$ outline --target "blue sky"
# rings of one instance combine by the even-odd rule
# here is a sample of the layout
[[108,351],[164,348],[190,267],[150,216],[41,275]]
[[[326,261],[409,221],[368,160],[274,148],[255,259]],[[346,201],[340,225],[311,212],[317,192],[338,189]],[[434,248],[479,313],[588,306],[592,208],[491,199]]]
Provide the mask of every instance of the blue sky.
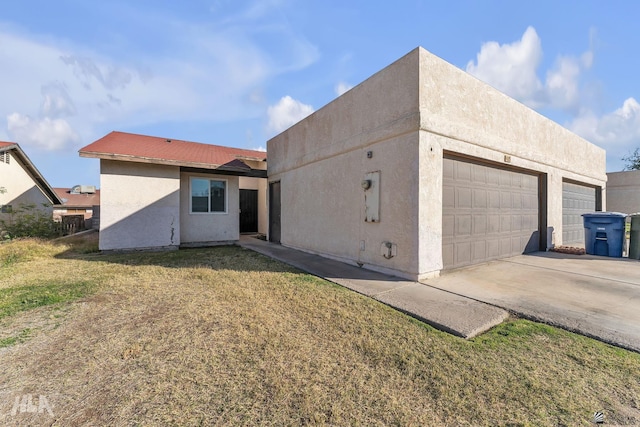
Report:
[[18,142],[52,186],[69,187],[76,184],[99,185],[99,161],[79,158],[78,149],[115,130],[245,148],[264,148],[268,139],[418,46],[467,71],[607,150],[607,171],[622,170],[621,158],[640,145],[640,54],[640,34],[637,30],[640,2],[625,1],[440,1],[399,0],[395,2],[262,0],[120,1],[66,0],[48,1],[25,0],[3,4],[0,22],[0,140]]

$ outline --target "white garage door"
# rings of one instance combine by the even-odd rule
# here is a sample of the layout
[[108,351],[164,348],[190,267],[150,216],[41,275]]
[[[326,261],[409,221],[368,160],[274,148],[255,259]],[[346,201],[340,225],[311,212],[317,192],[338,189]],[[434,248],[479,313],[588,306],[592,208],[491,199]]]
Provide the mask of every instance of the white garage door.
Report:
[[465,159],[443,158],[443,261],[445,270],[539,250],[539,203],[538,176],[489,166],[472,162]]
[[563,241],[563,245],[569,245],[580,246],[584,245],[584,230],[582,214],[596,211],[596,188],[569,182],[563,182],[563,230],[562,235]]

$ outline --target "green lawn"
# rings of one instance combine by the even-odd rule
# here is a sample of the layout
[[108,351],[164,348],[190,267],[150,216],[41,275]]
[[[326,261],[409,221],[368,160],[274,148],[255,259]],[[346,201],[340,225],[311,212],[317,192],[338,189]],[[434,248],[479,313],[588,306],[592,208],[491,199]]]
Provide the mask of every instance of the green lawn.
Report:
[[[606,424],[640,424],[640,355],[548,326],[514,319],[469,342],[443,333],[377,302],[237,246],[169,252],[104,255],[92,253],[87,242],[55,244],[27,240],[0,245],[0,372],[0,424],[66,425],[589,425],[594,411],[604,410]],[[37,413],[10,415],[15,397],[29,393],[47,396],[55,416]]]

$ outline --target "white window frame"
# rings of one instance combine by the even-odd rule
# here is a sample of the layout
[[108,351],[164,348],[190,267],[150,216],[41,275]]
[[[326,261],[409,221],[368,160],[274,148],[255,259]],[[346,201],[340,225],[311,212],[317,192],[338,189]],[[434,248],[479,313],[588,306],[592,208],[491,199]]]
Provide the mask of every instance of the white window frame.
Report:
[[[189,182],[190,182],[189,189],[189,214],[196,215],[224,215],[228,214],[228,205],[229,189],[228,180],[223,178],[214,178],[202,176],[191,176]],[[193,186],[193,179],[212,181],[224,182],[225,188],[225,199],[224,203],[225,211],[210,211],[211,207],[211,202],[210,198],[211,196],[209,193],[209,199],[207,204],[208,212],[194,212],[192,204],[193,198],[192,190]],[[210,190],[210,183],[209,188]]]

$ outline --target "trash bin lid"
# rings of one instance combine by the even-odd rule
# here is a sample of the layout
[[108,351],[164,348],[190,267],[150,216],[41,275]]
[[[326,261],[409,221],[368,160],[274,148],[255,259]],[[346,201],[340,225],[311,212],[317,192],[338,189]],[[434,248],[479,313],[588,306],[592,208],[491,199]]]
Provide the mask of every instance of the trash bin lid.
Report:
[[618,212],[593,212],[591,213],[585,213],[581,215],[584,217],[627,217],[627,214]]

